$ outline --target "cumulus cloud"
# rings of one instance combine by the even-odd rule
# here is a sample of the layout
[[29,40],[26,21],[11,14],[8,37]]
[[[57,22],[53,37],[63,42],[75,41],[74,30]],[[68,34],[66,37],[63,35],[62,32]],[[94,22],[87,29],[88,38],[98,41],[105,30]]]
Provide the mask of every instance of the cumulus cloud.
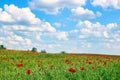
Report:
[[96,6],[100,6],[104,8],[111,8],[120,9],[120,0],[92,0],[92,5]]
[[31,12],[29,8],[19,8],[16,6],[12,4],[10,6],[6,5],[4,5],[4,11],[1,11],[0,16],[5,20],[0,20],[2,22],[9,22],[16,23],[16,22],[20,23],[25,22],[29,24],[36,24],[40,22],[41,21],[37,18],[35,18],[35,15]]
[[30,8],[33,9],[37,9],[41,11],[43,11],[49,14],[57,14],[58,13],[60,9],[66,8],[70,8],[69,9],[84,5],[85,5],[86,1],[87,0],[46,0],[48,1],[44,0],[31,0],[29,3]]
[[57,31],[57,32],[46,33],[42,34],[48,37],[52,37],[52,38],[56,36],[56,38],[58,38],[60,40],[68,40],[68,33],[63,31],[59,32],[61,31]]
[[[100,42],[102,45],[102,43],[106,43],[106,42],[110,44],[112,42],[112,45],[113,43],[114,42],[115,43],[119,43],[120,35],[119,28],[118,24],[114,23],[110,23],[105,25],[103,25],[100,23],[99,22],[93,23],[87,20],[83,21],[79,21],[77,25],[77,26],[79,29],[80,36],[78,37],[81,39],[85,39],[89,38],[90,41],[90,39],[94,39],[94,41]],[[117,46],[115,45],[113,45],[113,46]]]
[[111,37],[112,31],[112,30],[118,26],[116,23],[110,23],[106,25],[103,25],[98,22],[94,23],[91,22],[87,20],[85,21],[80,21],[77,25],[77,27],[79,27],[82,34],[91,35],[89,36],[93,35],[91,36],[102,37],[106,37],[107,38]]
[[0,44],[12,45],[9,47],[13,47],[14,45],[19,46],[25,46],[23,47],[27,46],[27,47],[32,45],[40,41],[41,39],[41,37],[44,32],[50,34],[54,34],[54,37],[52,38],[56,38],[62,40],[67,40],[67,34],[64,32],[60,32],[58,31],[48,22],[43,21],[38,18],[33,14],[29,8],[19,8],[16,6],[12,4],[10,5],[4,5],[4,9],[0,8],[0,28],[1,26],[0,35]]
[[102,13],[98,12],[96,14],[92,11],[87,9],[85,9],[81,7],[77,7],[77,8],[71,10],[73,16],[81,19],[92,19],[98,16],[101,16],[101,14]]
[[[119,24],[115,23],[102,24],[99,22],[93,22],[86,20],[84,21],[79,21],[77,25],[76,24],[76,29],[69,31],[69,35],[71,38],[70,37],[69,41],[72,40],[74,42],[76,42],[76,45],[74,45],[75,48],[79,50],[81,50],[77,52],[83,51],[84,52],[89,52],[90,54],[90,52],[94,53],[92,52],[97,53],[99,52],[104,53],[108,53],[119,54],[119,51],[116,49],[119,49],[120,47],[120,31]],[[72,47],[73,45],[71,41]],[[118,52],[116,52],[117,50]]]
[[[24,47],[32,45],[32,41],[28,38],[23,37],[15,34],[15,33],[11,31],[3,30],[1,28],[0,33],[4,34],[4,36],[1,36],[0,39],[1,42],[0,43],[1,44],[7,45],[7,47],[17,49],[21,49],[17,46],[23,46]],[[15,48],[15,46],[16,46],[16,47]]]
[[61,27],[61,23],[57,22],[56,21],[53,25],[56,27]]
[[16,30],[23,30],[38,31],[47,31],[52,32],[56,31],[55,28],[50,25],[50,23],[41,21],[40,19],[36,18],[34,14],[33,14],[29,8],[18,8],[17,6],[13,5],[7,6],[9,5],[4,5],[4,11],[1,10],[0,15],[2,18],[1,20],[0,18],[0,22],[5,23],[7,24],[3,26],[5,28],[11,30],[9,29]]

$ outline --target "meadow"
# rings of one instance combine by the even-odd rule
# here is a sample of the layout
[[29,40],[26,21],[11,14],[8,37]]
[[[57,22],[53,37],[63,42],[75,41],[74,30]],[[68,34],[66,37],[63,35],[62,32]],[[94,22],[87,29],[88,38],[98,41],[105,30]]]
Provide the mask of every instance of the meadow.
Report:
[[116,56],[100,55],[96,55],[74,54],[51,54],[39,53],[24,51],[6,50],[0,50],[0,80],[120,80],[120,56]]

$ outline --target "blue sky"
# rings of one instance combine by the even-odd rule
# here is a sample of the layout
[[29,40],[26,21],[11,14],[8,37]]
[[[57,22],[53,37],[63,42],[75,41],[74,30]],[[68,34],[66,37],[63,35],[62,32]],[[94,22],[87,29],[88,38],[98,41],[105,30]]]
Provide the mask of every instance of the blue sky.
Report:
[[120,4],[120,0],[115,0],[117,1],[111,0],[23,0],[0,0],[0,44],[4,45],[9,49],[25,50],[32,49],[32,47],[35,47],[40,51],[44,49],[48,52],[52,52],[50,53],[65,51],[71,53],[92,53],[105,54],[120,55]]

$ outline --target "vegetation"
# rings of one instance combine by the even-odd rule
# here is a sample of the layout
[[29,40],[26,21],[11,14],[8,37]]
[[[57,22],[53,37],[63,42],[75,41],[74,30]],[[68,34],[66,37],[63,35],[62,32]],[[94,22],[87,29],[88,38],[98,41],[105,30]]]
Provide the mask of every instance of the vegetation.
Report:
[[3,46],[5,45],[0,45],[0,51],[1,49],[5,49],[7,48]]
[[37,52],[37,48],[33,47],[31,51],[33,52]]
[[41,50],[41,53],[47,53],[46,50]]
[[66,54],[66,52],[64,51],[62,51],[61,54]]
[[110,56],[92,55],[85,55],[61,54],[39,54],[31,52],[23,51],[16,51],[0,50],[0,80],[119,80],[120,78],[120,56]]

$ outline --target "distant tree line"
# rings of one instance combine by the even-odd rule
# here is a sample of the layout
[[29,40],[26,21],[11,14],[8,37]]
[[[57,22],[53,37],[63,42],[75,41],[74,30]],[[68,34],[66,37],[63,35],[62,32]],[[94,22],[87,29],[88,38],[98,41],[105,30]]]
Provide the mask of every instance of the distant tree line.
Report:
[[[31,51],[32,52],[37,52],[37,48],[33,47]],[[41,50],[41,53],[47,53],[46,50]]]
[[[7,48],[3,45],[0,45],[0,50],[5,50]],[[33,47],[31,51],[32,52],[37,52],[37,48],[35,47]],[[42,52],[40,53],[47,53],[45,49],[40,51]],[[66,54],[66,52],[65,51],[61,51],[61,54]]]
[[6,47],[4,45],[0,45],[0,50],[6,49]]

